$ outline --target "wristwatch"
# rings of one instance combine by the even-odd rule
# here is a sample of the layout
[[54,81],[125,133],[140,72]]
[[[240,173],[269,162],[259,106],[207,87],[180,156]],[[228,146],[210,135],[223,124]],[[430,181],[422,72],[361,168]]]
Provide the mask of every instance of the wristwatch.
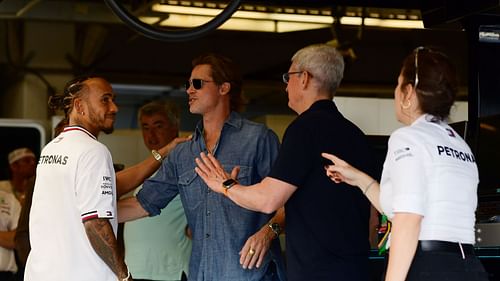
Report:
[[155,160],[156,160],[161,163],[163,159],[163,158],[160,153],[156,150],[152,149],[154,150],[151,150],[151,153]]
[[231,188],[233,186],[238,183],[236,180],[230,178],[230,179],[225,180],[222,184],[225,190],[227,190]]
[[281,227],[279,223],[270,223],[269,226],[271,229],[276,235],[277,238],[280,235],[281,231]]
[[230,178],[230,179],[225,180],[222,184],[223,188],[223,192],[226,197],[228,196],[228,190],[233,186],[238,183],[236,180]]

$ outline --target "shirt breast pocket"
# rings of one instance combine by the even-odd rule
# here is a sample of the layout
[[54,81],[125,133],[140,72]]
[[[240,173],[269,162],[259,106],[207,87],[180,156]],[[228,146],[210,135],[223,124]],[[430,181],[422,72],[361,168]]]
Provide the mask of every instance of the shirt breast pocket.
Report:
[[187,204],[184,205],[184,207],[194,211],[202,202],[208,187],[201,184],[201,180],[193,169],[189,169],[179,176],[178,181],[180,197],[184,197],[184,200]]
[[[221,201],[221,203],[226,212],[233,214],[238,214],[234,217],[238,219],[232,222],[236,225],[241,224],[245,224],[250,220],[254,220],[255,212],[251,211],[240,206],[235,203],[232,200],[226,199]],[[252,176],[252,168],[248,166],[244,166],[240,165],[240,171],[237,176],[237,180],[241,185],[248,186],[256,183]],[[222,166],[227,173],[230,173],[235,165],[223,165]],[[231,193],[230,189],[228,192]]]
[[[240,170],[238,174],[236,179],[240,184],[245,185],[251,185],[252,183],[251,171],[252,171],[251,167],[247,166],[244,166],[240,165]],[[232,169],[237,165],[229,165],[223,164],[223,169],[229,174],[231,174]]]

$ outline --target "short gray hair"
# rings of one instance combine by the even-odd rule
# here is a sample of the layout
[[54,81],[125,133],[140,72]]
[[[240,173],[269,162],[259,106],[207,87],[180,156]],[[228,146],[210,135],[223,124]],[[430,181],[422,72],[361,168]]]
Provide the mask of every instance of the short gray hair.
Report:
[[331,98],[335,94],[343,77],[344,69],[344,61],[342,55],[333,46],[325,44],[314,44],[301,49],[295,53],[291,60],[297,67],[299,71],[307,71],[317,80],[319,88],[328,92],[331,93]]
[[139,109],[138,116],[138,121],[140,122],[141,117],[144,115],[150,116],[156,114],[160,114],[165,116],[170,123],[172,125],[179,129],[180,121],[180,117],[179,110],[175,103],[171,102],[163,101],[153,101],[144,105]]

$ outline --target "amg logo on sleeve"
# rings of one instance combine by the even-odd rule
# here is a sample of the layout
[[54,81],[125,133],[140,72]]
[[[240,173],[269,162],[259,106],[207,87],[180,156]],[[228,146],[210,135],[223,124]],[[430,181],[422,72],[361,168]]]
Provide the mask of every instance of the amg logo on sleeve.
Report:
[[104,195],[111,195],[113,194],[113,190],[112,179],[110,176],[102,176],[101,189],[101,194]]

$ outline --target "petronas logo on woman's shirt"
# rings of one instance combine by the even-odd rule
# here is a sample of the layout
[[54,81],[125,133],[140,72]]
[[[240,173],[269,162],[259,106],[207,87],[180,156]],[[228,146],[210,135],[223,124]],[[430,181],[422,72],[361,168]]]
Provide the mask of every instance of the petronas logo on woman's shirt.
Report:
[[475,156],[470,153],[459,151],[450,147],[437,145],[438,156],[446,156],[450,157],[467,162],[475,163],[475,158],[473,157]]

